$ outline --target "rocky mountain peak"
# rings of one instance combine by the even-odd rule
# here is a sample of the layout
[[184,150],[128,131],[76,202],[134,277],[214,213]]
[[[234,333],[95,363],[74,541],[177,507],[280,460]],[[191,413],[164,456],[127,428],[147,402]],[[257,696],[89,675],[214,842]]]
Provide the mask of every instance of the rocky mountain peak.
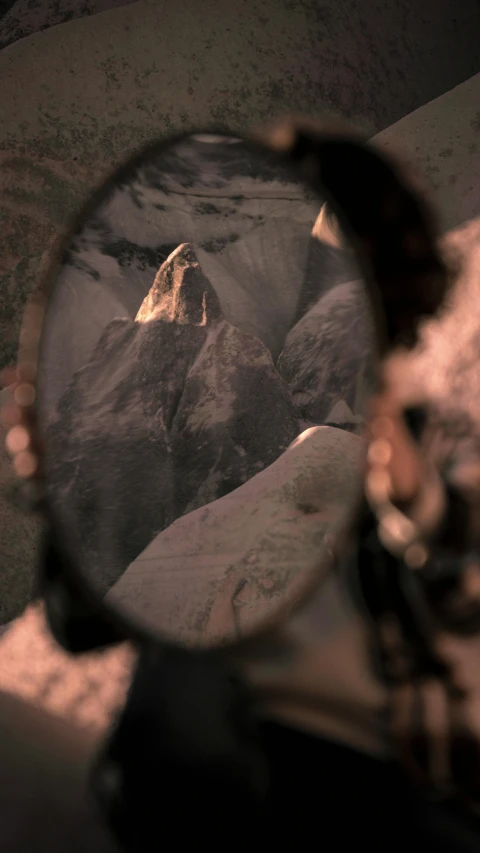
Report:
[[160,267],[148,294],[144,300],[135,318],[137,322],[142,323],[163,318],[167,321],[187,325],[206,326],[221,320],[223,316],[218,296],[210,281],[201,269],[197,256],[191,244],[183,243],[174,250]]

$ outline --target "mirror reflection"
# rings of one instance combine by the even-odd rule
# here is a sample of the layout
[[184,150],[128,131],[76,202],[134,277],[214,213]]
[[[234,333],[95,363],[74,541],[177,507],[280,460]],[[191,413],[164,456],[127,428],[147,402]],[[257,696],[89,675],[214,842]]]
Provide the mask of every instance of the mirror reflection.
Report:
[[40,419],[47,446],[47,493],[67,546],[75,538],[73,558],[97,593],[156,633],[187,644],[217,644],[241,638],[295,605],[317,570],[334,559],[335,544],[361,489],[364,415],[374,380],[373,328],[363,284],[353,254],[327,204],[302,183],[279,157],[246,140],[200,134],[173,140],[120,173],[94,202],[69,246],[49,301],[42,338],[39,378]]

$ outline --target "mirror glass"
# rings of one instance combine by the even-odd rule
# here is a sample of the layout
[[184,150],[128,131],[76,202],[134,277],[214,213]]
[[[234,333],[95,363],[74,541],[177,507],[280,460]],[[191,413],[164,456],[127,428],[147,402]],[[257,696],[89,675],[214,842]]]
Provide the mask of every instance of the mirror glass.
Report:
[[216,645],[241,639],[293,608],[315,576],[333,561],[336,543],[360,493],[365,449],[361,430],[375,375],[373,327],[365,290],[354,256],[325,200],[303,184],[283,158],[248,140],[197,133],[161,144],[117,173],[93,200],[69,244],[49,298],[42,335],[39,369],[39,416],[46,447],[47,493],[66,548],[92,588],[111,604],[160,636],[188,645]]

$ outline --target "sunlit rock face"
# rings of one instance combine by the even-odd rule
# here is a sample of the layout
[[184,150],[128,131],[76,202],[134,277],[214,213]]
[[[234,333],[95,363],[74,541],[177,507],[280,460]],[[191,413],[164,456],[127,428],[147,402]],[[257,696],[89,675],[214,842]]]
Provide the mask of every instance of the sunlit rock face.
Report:
[[86,366],[77,371],[59,405],[56,420],[48,431],[50,489],[60,519],[74,524],[79,536],[83,565],[93,568],[98,585],[105,591],[157,533],[185,513],[205,505],[236,489],[278,458],[298,434],[298,424],[287,386],[275,370],[271,355],[262,342],[225,321],[216,292],[200,267],[195,253],[189,244],[182,244],[162,265],[151,289],[138,312],[136,320],[116,319],[107,326]]
[[190,244],[181,244],[167,259],[158,272],[147,296],[144,300],[135,318],[138,323],[145,323],[155,320],[162,320],[180,325],[204,326],[213,324],[224,318],[216,292],[202,271],[196,255]]

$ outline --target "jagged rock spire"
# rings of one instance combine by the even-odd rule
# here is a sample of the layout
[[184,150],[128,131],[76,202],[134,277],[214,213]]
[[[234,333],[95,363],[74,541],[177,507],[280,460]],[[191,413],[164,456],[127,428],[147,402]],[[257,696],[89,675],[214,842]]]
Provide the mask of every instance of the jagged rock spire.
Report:
[[207,326],[223,318],[219,299],[212,285],[201,269],[197,256],[191,244],[183,243],[173,251],[159,269],[152,286],[137,314],[136,321],[142,323],[161,318],[183,324]]

